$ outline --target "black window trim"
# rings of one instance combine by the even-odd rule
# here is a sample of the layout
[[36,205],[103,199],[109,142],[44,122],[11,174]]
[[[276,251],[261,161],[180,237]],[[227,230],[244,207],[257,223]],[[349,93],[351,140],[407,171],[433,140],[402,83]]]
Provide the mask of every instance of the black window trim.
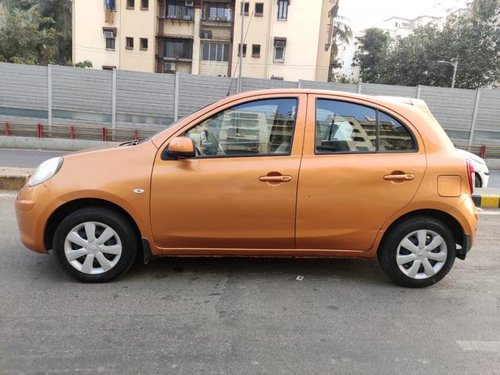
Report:
[[[287,96],[283,97],[278,97],[260,98],[231,105],[211,115],[200,121],[197,121],[194,125],[190,126],[185,130],[181,130],[170,138],[166,143],[161,155],[161,159],[166,161],[169,160],[192,160],[215,159],[238,158],[248,158],[268,156],[277,157],[291,156],[295,139],[298,112],[300,100],[300,96]],[[243,104],[247,104],[265,100],[276,100],[278,99],[294,99],[296,102],[296,112],[294,122],[290,149],[289,153],[283,153],[277,154],[273,153],[261,154],[237,155],[209,156],[200,156],[181,158],[173,157],[168,151],[169,142],[176,137],[181,136],[188,131],[201,124],[201,123],[210,119],[224,111]]]
[[[356,154],[395,154],[399,153],[403,154],[408,153],[418,153],[420,149],[417,139],[405,121],[402,121],[400,117],[386,112],[375,107],[369,105],[336,98],[320,97],[316,97],[315,100],[314,146],[314,155],[320,156],[331,155]],[[318,103],[318,100],[328,100],[360,105],[374,110],[376,115],[376,140],[375,144],[376,148],[375,151],[349,151],[321,152],[317,152],[316,139],[316,130],[317,122],[316,111]],[[379,149],[380,137],[380,129],[379,114],[380,112],[398,121],[408,132],[413,141],[415,148],[410,150],[388,150],[380,151]]]

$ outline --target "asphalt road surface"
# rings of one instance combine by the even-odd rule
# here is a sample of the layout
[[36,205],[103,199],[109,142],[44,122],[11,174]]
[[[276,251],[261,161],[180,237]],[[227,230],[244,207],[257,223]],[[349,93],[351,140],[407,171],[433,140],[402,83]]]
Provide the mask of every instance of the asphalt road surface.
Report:
[[81,284],[67,277],[58,266],[53,255],[40,255],[27,250],[19,242],[13,207],[14,193],[0,192],[0,225],[2,246],[0,252],[0,374],[7,374],[263,374],[402,374],[498,374],[500,369],[500,217],[498,209],[481,215],[478,239],[466,262],[457,260],[451,273],[436,286],[420,290],[406,289],[394,285],[387,279],[374,261],[349,260],[259,259],[157,259],[147,266],[136,266],[117,281],[101,285]]

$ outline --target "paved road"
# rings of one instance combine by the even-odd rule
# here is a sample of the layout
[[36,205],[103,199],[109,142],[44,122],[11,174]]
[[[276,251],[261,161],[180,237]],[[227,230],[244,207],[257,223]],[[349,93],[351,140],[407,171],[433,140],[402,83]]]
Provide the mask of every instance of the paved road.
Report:
[[30,168],[34,168],[43,161],[48,159],[66,154],[68,152],[60,151],[32,150],[22,149],[0,149],[0,167],[9,167]]
[[[99,285],[80,284],[70,279],[61,271],[52,255],[41,255],[25,250],[19,241],[14,216],[12,194],[0,193],[0,224],[2,244],[0,255],[0,373],[140,374],[286,374],[367,373],[390,374],[410,373],[433,374],[498,374],[500,367],[500,231],[500,215],[495,211],[481,217],[478,241],[466,262],[458,261],[449,276],[436,286],[422,290],[404,289],[391,284],[374,262],[357,260],[197,259],[166,259],[153,261],[149,266],[137,266],[116,282]],[[304,276],[303,282],[295,280],[298,275]]]

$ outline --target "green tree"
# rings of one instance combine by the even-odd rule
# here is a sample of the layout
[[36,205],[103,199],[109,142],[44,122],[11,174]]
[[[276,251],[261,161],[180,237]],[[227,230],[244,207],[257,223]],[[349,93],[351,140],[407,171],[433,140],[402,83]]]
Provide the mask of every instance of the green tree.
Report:
[[436,26],[430,25],[418,29],[411,35],[400,40],[391,50],[385,62],[379,81],[391,84],[406,85],[425,85],[449,87],[452,81],[453,67],[439,61],[458,61],[458,66],[455,87],[473,89],[489,85],[500,80],[500,29],[498,25],[500,13],[500,0],[476,0],[465,14],[449,19],[442,30]]
[[14,10],[7,13],[4,23],[0,29],[0,61],[15,63],[45,65],[56,62],[57,49],[56,42],[58,38],[58,34],[54,27],[54,22],[51,18],[41,17],[37,10],[28,12],[19,10]]
[[353,34],[351,29],[347,18],[342,16],[338,15],[339,6],[337,4],[332,10],[332,20],[331,29],[332,27],[331,40],[330,61],[328,75],[328,81],[332,81],[333,77],[333,70],[341,66],[337,59],[338,53],[338,48],[339,44],[344,43],[348,43],[352,40]]
[[356,38],[358,47],[353,59],[353,66],[359,66],[360,70],[360,77],[362,81],[376,83],[380,82],[384,75],[384,71],[390,44],[390,37],[388,33],[378,28],[371,28],[366,30],[364,35]]

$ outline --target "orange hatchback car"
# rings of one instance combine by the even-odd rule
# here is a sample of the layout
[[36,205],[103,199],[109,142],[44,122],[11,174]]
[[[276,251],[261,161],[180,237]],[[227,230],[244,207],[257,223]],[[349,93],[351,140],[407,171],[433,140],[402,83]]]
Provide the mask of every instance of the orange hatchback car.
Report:
[[464,259],[471,246],[476,232],[477,214],[471,197],[474,173],[422,101],[408,99],[382,98],[337,92],[298,90],[264,90],[231,96],[200,110],[147,140],[128,142],[113,148],[78,153],[45,161],[35,171],[17,197],[16,208],[22,243],[40,254],[53,249],[64,270],[81,281],[102,282],[110,280],[128,270],[138,257],[146,263],[155,256],[262,256],[285,257],[378,257],[382,269],[398,284],[410,287],[425,287],[437,282],[449,272],[456,258]]

